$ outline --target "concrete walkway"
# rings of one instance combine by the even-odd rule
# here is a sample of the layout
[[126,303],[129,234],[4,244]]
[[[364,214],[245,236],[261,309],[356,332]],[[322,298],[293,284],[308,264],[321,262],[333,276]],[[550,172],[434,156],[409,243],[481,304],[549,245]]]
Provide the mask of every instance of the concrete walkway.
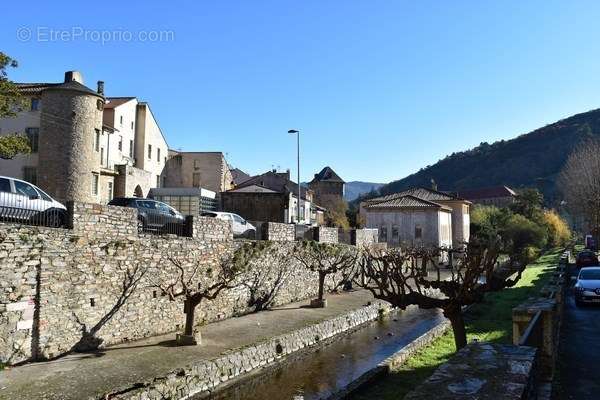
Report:
[[83,399],[94,398],[115,389],[168,374],[172,370],[202,359],[211,359],[231,349],[239,348],[299,329],[334,317],[338,315],[361,307],[373,299],[370,293],[363,290],[344,294],[328,296],[328,307],[324,309],[313,309],[305,307],[307,301],[287,305],[268,311],[229,319],[204,326],[201,330],[203,343],[199,346],[177,347],[173,344],[174,334],[165,335],[125,344],[112,346],[95,353],[69,355],[57,360],[30,364],[14,368],[10,368],[0,372],[0,399],[22,400],[41,399]]

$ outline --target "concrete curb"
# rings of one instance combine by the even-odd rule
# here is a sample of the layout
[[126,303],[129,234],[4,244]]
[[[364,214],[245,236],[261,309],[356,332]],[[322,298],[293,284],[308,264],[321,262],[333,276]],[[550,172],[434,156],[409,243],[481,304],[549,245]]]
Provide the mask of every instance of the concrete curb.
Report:
[[389,373],[394,368],[404,363],[408,358],[412,356],[418,351],[429,344],[434,340],[444,334],[451,326],[449,320],[441,322],[383,361],[350,383],[343,389],[327,397],[326,400],[342,400],[355,391],[367,384],[371,383],[376,379]]

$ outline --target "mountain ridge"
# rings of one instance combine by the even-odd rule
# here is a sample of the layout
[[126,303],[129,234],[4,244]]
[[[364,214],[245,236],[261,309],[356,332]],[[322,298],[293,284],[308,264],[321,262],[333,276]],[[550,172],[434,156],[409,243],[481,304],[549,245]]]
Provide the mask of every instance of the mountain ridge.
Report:
[[557,200],[556,179],[573,148],[585,140],[600,138],[600,109],[595,109],[568,117],[508,140],[501,140],[491,144],[484,142],[469,150],[453,153],[435,163],[401,179],[389,183],[379,188],[379,193],[384,195],[401,191],[416,186],[431,187],[433,178],[439,190],[453,191],[463,189],[472,189],[500,185],[506,185],[513,188],[536,187],[542,192],[550,203]]

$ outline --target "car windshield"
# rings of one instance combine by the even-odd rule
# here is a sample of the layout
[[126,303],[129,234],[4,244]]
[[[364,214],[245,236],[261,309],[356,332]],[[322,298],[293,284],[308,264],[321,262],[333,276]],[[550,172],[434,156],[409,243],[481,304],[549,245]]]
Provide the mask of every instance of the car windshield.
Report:
[[582,270],[579,276],[579,280],[600,280],[600,270]]
[[595,253],[591,252],[583,252],[579,254],[579,257],[586,258],[590,258],[595,256]]

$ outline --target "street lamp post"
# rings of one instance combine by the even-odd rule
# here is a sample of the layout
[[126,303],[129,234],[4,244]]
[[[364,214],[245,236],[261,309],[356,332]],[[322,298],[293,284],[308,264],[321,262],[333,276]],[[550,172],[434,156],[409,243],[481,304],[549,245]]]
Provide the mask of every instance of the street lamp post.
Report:
[[300,205],[301,197],[300,174],[300,131],[291,129],[292,130],[288,130],[288,133],[295,134],[297,135],[297,182],[298,188],[297,209],[297,224],[299,224],[300,220]]

